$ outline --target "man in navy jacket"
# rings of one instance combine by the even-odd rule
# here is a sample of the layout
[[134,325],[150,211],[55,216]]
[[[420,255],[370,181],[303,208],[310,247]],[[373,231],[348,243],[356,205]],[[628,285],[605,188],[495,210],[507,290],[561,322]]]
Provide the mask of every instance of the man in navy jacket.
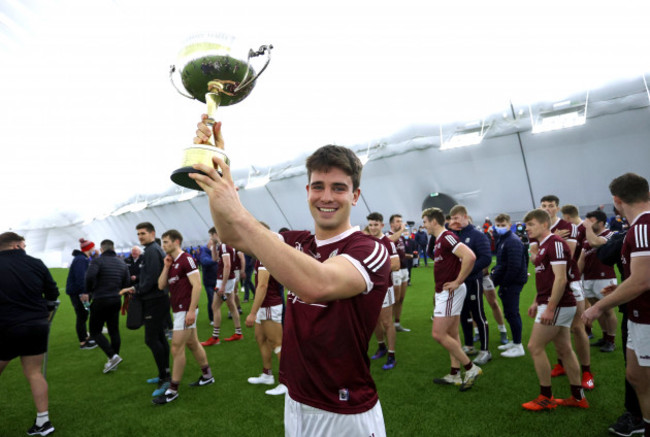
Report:
[[509,324],[511,329],[513,341],[498,347],[503,351],[501,355],[505,357],[519,357],[525,355],[524,349],[521,342],[522,324],[519,309],[519,299],[522,289],[528,278],[527,267],[527,260],[524,246],[520,239],[511,231],[511,223],[510,216],[506,214],[500,214],[496,217],[494,229],[498,237],[496,244],[497,252],[497,260],[496,265],[491,274],[495,287],[500,287],[498,292],[503,304],[505,317]]
[[87,305],[89,309],[89,297],[85,288],[85,275],[90,262],[90,255],[95,246],[93,242],[83,239],[79,239],[80,245],[80,250],[76,249],[72,252],[73,260],[69,269],[66,284],[66,292],[69,296],[76,315],[76,331],[81,349],[92,349],[97,347],[96,343],[88,337],[87,326],[87,322],[89,315],[89,311],[86,307]]
[[491,265],[492,257],[490,243],[486,235],[471,224],[466,208],[462,205],[455,205],[450,212],[451,219],[449,226],[458,236],[461,242],[468,246],[475,254],[476,260],[472,271],[465,281],[467,292],[460,319],[465,340],[465,348],[470,354],[473,350],[473,343],[472,320],[477,324],[481,346],[480,352],[474,362],[478,365],[484,365],[492,358],[488,348],[489,340],[489,332],[488,325],[484,310],[483,291],[483,269]]

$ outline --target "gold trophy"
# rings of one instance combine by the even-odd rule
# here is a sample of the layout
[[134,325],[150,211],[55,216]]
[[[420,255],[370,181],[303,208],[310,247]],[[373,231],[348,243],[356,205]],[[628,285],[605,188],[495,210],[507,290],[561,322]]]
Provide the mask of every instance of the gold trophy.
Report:
[[[170,79],[175,89],[185,97],[198,100],[206,104],[208,118],[206,122],[211,128],[215,121],[215,115],[219,106],[228,106],[239,102],[248,96],[254,87],[257,79],[269,64],[272,45],[263,45],[256,51],[250,49],[246,60],[232,52],[234,39],[231,35],[215,33],[216,34],[201,34],[190,37],[178,56],[179,71],[182,83],[187,93],[182,92],[176,85],[173,74],[178,70],[174,64],[170,69]],[[213,166],[212,157],[217,156],[230,166],[230,161],[223,149],[216,146],[212,136],[209,145],[195,144],[184,149],[182,166],[171,174],[171,181],[183,187],[198,190],[202,190],[196,182],[189,177],[189,173],[201,173],[191,166],[200,163]],[[266,62],[257,74],[251,65],[251,59],[266,54]]]

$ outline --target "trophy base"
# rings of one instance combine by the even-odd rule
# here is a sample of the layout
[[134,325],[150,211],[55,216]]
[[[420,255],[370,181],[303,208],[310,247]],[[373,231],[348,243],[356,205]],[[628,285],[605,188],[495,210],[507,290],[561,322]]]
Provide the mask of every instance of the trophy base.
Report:
[[[214,146],[198,145],[194,145],[185,149],[184,153],[183,166],[172,173],[170,177],[173,182],[178,185],[187,188],[199,191],[203,191],[196,181],[188,176],[192,173],[206,174],[193,168],[192,165],[202,163],[208,166],[213,166],[212,157],[216,155],[220,157],[228,165],[230,165],[230,161],[226,154],[221,149]],[[222,175],[221,168],[216,169],[220,175]]]

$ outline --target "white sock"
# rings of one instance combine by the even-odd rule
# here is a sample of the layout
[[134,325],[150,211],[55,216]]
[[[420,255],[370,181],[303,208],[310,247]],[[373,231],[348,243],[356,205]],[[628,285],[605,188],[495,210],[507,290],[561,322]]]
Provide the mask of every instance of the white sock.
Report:
[[498,329],[500,333],[507,333],[507,329],[506,329],[505,325],[498,325]]
[[48,411],[46,411],[41,413],[37,413],[35,425],[40,427],[44,425],[45,423],[49,421],[49,416]]

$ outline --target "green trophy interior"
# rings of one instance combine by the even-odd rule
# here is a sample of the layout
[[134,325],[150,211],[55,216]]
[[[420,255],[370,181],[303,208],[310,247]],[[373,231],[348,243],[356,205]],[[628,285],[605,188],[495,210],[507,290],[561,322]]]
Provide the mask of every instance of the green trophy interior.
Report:
[[254,82],[247,86],[235,92],[235,90],[245,78],[248,80],[256,74],[251,66],[246,77],[247,63],[239,60],[227,55],[206,55],[189,62],[184,66],[181,72],[181,76],[182,82],[185,88],[193,97],[205,104],[205,95],[208,91],[208,84],[211,80],[228,81],[235,83],[224,83],[224,92],[219,93],[221,98],[220,106],[227,106],[237,103],[247,97],[255,86]]

